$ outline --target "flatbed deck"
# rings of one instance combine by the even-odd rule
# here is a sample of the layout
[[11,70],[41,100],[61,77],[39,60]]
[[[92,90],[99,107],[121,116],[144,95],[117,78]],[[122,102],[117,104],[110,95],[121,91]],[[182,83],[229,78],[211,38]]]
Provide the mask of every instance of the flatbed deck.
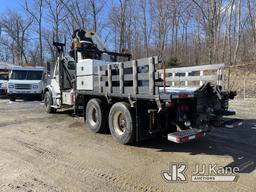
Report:
[[[156,98],[163,100],[186,98],[194,97],[195,92],[202,86],[204,82],[208,82],[209,80],[216,81],[219,85],[223,77],[221,72],[224,65],[220,64],[180,68],[166,69],[167,73],[171,73],[172,77],[167,77],[165,86],[164,83],[163,70],[160,69],[162,64],[160,59],[156,56],[152,57],[122,62],[105,62],[104,65],[95,65],[93,68],[93,90],[76,89],[76,93],[83,95],[103,96],[121,98],[143,99],[150,100],[155,100]],[[212,71],[217,70],[217,75],[208,75],[204,74],[204,71]],[[201,84],[195,85],[195,81]],[[171,79],[171,82],[167,81]],[[187,68],[188,72],[185,71]],[[194,82],[190,84],[189,82]],[[183,81],[183,85],[181,85]]]

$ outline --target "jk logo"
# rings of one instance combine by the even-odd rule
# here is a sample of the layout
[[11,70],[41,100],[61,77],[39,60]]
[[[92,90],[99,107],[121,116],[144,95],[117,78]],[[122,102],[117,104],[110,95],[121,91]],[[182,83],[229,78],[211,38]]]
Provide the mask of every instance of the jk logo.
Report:
[[169,170],[163,170],[161,173],[161,175],[166,182],[187,182],[187,177],[185,173],[185,172],[187,169],[187,165],[184,163],[172,163],[170,166]]

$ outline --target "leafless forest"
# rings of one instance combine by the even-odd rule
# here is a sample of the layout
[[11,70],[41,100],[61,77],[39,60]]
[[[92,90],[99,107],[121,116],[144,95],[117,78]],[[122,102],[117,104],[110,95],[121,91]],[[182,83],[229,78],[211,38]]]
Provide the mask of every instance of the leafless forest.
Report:
[[125,47],[131,52],[134,58],[138,58],[153,55],[161,55],[168,65],[185,65],[209,63],[218,63],[223,62],[229,65],[234,65],[242,63],[250,63],[256,60],[256,0],[27,0],[19,1],[20,10],[7,10],[1,13],[0,20],[1,33],[0,34],[0,59],[21,65],[24,64],[43,65],[48,61],[53,61],[55,56],[52,44],[53,39],[63,41],[65,36],[69,45],[71,40],[71,35],[74,29],[83,28],[90,29],[97,32],[102,38],[105,43],[107,48],[114,51],[122,51]]

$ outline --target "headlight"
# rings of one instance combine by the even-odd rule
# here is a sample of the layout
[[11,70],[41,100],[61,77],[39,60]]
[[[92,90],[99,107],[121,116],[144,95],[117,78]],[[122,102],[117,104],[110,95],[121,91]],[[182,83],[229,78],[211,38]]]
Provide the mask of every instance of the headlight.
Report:
[[13,89],[14,87],[14,85],[13,84],[10,84],[9,83],[8,88]]
[[2,83],[1,88],[7,88],[7,83],[5,82],[6,83]]
[[38,85],[32,85],[33,90],[34,89],[38,89]]

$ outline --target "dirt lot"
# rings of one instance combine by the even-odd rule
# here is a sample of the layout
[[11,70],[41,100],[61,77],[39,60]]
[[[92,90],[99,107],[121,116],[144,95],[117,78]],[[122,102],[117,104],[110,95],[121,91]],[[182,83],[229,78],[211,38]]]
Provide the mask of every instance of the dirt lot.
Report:
[[[183,144],[177,144],[169,142],[164,139],[157,139],[144,142],[131,146],[124,146],[115,142],[109,134],[94,134],[87,130],[82,119],[72,118],[70,114],[64,112],[52,115],[46,114],[42,103],[36,102],[19,102],[11,103],[7,100],[0,100],[0,191],[106,191],[136,191],[140,192],[180,191],[256,191],[256,173],[255,168],[256,152],[256,118],[255,101],[236,101],[232,103],[232,107],[238,110],[238,116],[246,119],[243,127],[235,129],[216,129],[202,141]],[[206,163],[217,164],[221,166],[238,166],[240,170],[240,176],[237,182],[191,182],[191,173],[195,165]],[[184,162],[188,164],[188,183],[166,183],[161,176],[161,170],[168,170],[171,162]]]

